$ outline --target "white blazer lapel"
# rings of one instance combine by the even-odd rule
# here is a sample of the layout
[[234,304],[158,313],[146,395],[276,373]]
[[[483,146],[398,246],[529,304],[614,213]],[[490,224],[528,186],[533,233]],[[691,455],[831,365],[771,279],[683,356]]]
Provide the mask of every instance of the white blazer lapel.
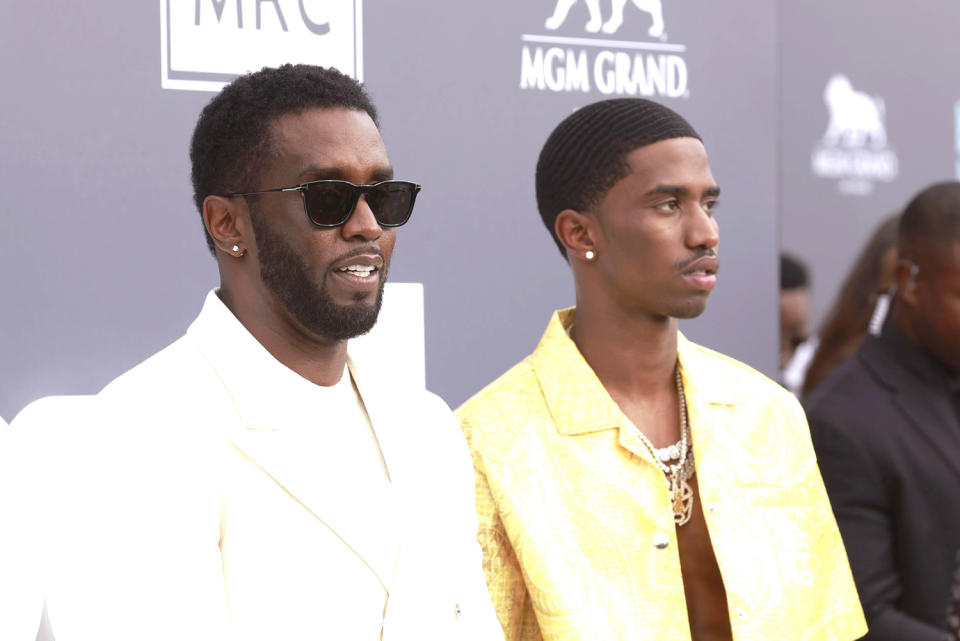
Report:
[[396,540],[396,532],[389,530],[391,523],[387,516],[393,504],[388,492],[384,493],[382,480],[363,478],[351,457],[344,454],[333,438],[339,426],[323,425],[322,410],[303,400],[312,396],[313,384],[282,365],[258,343],[215,295],[210,293],[200,316],[189,328],[188,335],[216,372],[237,414],[227,419],[227,437],[239,453],[269,477],[341,539],[372,570],[386,589],[393,571],[396,546],[383,543]]
[[351,462],[329,450],[318,458],[316,453],[323,450],[323,441],[318,438],[312,443],[306,441],[299,435],[295,439],[287,432],[244,427],[233,432],[229,438],[238,451],[281,487],[294,499],[340,538],[371,569],[388,592],[393,571],[395,547],[383,544],[388,525],[383,522],[386,511],[391,509],[390,502],[372,488],[356,480],[350,473]]
[[353,358],[348,358],[348,366],[368,415],[389,475],[394,487],[402,484],[408,457],[402,426],[398,424],[404,418],[412,413],[404,411],[411,397],[404,399],[404,395],[391,388],[397,381],[392,383],[373,376],[367,367],[361,373],[361,368]]
[[405,422],[418,416],[418,410],[410,404],[419,402],[425,390],[414,385],[408,385],[401,372],[393,372],[392,376],[382,368],[374,368],[362,357],[354,359],[352,354],[348,361],[348,366],[366,409],[391,481],[391,504],[384,509],[384,520],[388,523],[397,545],[393,548],[395,564],[390,579],[392,585],[396,584],[398,568],[410,550],[409,539],[416,538],[417,516],[411,512],[411,505],[416,505],[417,497],[418,453],[409,447],[409,430]]

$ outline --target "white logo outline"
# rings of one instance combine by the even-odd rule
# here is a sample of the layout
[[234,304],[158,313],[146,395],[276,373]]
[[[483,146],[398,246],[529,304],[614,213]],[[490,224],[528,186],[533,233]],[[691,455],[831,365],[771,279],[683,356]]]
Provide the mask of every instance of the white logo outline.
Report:
[[862,148],[869,142],[874,149],[884,149],[887,145],[887,135],[885,123],[885,104],[883,98],[871,96],[864,92],[855,90],[847,77],[838,73],[830,77],[824,91],[824,99],[830,115],[827,130],[823,137],[823,144],[829,146],[841,146],[849,148]]
[[888,144],[888,134],[885,120],[887,108],[883,99],[855,89],[847,76],[841,73],[834,73],[827,80],[823,94],[823,100],[828,112],[828,122],[826,130],[814,148],[811,157],[811,170],[815,175],[828,180],[836,180],[836,187],[843,195],[864,196],[872,193],[877,182],[890,182],[896,179],[899,173],[899,160],[895,152]]
[[[615,34],[621,27],[624,20],[624,13],[628,0],[611,0],[611,14],[607,21],[603,22],[600,9],[600,0],[584,0],[588,10],[590,18],[584,29],[590,33]],[[633,5],[640,10],[650,15],[652,24],[648,31],[649,37],[660,38],[664,36],[663,8],[661,0],[630,0]],[[553,14],[545,21],[545,28],[553,32],[565,23],[571,9],[579,0],[557,0]]]
[[[312,10],[308,11],[303,0],[160,0],[160,43],[161,87],[165,89],[218,91],[239,75],[268,66],[277,66],[283,62],[316,64],[335,67],[362,82],[363,78],[363,0],[351,0],[331,5],[323,3],[320,15],[315,16],[318,0],[312,0]],[[201,13],[211,20],[201,23]],[[323,39],[323,45],[317,47],[317,38]],[[334,31],[332,26],[335,22],[340,27]],[[218,33],[211,34],[209,28],[213,27]]]

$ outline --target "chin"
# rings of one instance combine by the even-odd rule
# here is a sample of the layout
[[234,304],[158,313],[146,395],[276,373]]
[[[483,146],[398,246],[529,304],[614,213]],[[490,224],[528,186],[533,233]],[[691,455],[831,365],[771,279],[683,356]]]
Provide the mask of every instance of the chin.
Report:
[[704,300],[683,305],[678,306],[669,312],[669,316],[679,319],[692,319],[700,316],[706,310],[706,301]]

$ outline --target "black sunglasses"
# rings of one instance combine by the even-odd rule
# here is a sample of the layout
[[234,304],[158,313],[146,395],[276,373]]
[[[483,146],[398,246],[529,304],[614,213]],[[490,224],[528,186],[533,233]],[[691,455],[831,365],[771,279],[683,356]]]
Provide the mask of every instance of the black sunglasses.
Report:
[[267,193],[299,191],[302,197],[305,213],[312,224],[318,227],[337,227],[346,223],[354,211],[361,195],[363,195],[377,222],[382,227],[399,227],[409,220],[416,198],[421,186],[412,182],[391,180],[368,185],[357,185],[343,180],[317,180],[291,187],[252,192],[232,193],[228,197],[249,196]]

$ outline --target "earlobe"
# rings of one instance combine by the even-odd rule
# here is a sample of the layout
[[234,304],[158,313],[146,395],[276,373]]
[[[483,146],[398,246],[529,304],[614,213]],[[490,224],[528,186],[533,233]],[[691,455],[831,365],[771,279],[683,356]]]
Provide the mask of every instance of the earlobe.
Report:
[[236,257],[241,257],[247,252],[246,248],[249,244],[244,232],[246,226],[239,214],[239,208],[243,206],[236,203],[238,199],[219,196],[208,196],[203,202],[203,221],[207,231],[218,250]]
[[919,270],[918,266],[915,264],[910,264],[908,277],[906,285],[906,289],[909,291],[912,291],[916,289],[916,281]]
[[900,260],[897,266],[897,280],[899,295],[902,300],[911,306],[916,304],[916,298],[917,280],[919,272],[919,265],[908,260]]
[[597,245],[594,239],[593,222],[589,216],[575,210],[567,209],[559,213],[556,219],[554,228],[557,237],[565,247],[569,259],[578,259],[588,262],[595,261],[599,253]]

